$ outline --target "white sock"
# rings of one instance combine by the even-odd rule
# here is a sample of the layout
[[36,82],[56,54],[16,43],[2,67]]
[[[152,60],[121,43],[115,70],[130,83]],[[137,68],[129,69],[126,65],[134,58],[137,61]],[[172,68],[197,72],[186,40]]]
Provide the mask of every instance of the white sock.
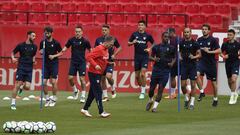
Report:
[[176,89],[175,88],[171,88],[170,92],[172,96],[172,94],[175,94]]
[[72,87],[73,91],[76,92],[79,90],[75,87],[77,86],[75,85],[73,86]]
[[108,97],[107,90],[103,90],[103,97]]
[[185,99],[184,101],[189,101],[189,98],[187,94],[184,95]]
[[195,97],[191,97],[190,104],[190,105],[194,105]]
[[141,86],[141,93],[144,94],[145,94],[145,91],[146,87],[144,86],[145,87]]
[[12,100],[11,104],[14,105],[16,104],[16,99],[14,98],[12,98]]
[[202,89],[201,88],[200,93],[204,93],[204,89]]
[[234,96],[236,92],[231,92],[231,96]]
[[213,97],[213,100],[216,101],[218,100],[218,97]]
[[45,94],[46,100],[49,100],[49,95],[47,94],[46,96]]
[[159,103],[160,102],[156,102],[155,100],[153,107],[153,108],[157,108],[157,107]]
[[115,91],[115,86],[113,85],[112,87],[111,85],[112,91]]
[[86,90],[83,90],[81,93],[83,94],[80,96],[85,97],[86,93]]

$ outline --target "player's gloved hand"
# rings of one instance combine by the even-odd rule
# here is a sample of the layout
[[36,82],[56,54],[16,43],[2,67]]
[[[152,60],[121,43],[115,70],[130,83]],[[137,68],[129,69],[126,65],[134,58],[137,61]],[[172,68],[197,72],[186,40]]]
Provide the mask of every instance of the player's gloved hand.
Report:
[[18,61],[18,59],[13,57],[12,60],[13,63],[17,63]]
[[97,70],[101,70],[101,67],[98,65],[96,65],[95,68]]
[[52,60],[55,58],[54,55],[49,55],[49,59]]

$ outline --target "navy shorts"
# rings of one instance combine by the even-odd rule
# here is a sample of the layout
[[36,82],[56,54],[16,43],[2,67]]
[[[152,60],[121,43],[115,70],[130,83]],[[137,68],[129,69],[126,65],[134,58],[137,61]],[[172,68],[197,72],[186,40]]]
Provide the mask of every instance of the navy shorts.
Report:
[[200,74],[202,77],[205,73],[206,75],[208,80],[215,81],[217,80],[217,68],[216,64],[211,65],[207,64],[205,64],[202,62],[197,63],[199,64],[198,67],[199,65],[198,69],[199,67],[198,71],[199,70],[198,72],[200,72]]
[[165,74],[163,74],[159,76],[151,76],[150,87],[150,89],[154,87],[156,87],[157,83],[159,86],[160,87],[165,88],[166,85],[168,81],[169,77],[169,73]]
[[189,79],[192,80],[196,80],[197,76],[197,72],[196,65],[195,63],[182,63],[181,68],[181,80],[185,80]]
[[142,68],[146,68],[147,69],[148,68],[148,64],[149,58],[148,56],[137,56],[136,58],[135,56],[134,63],[134,67],[135,71],[138,71],[142,69]]
[[107,73],[111,73],[112,75],[114,66],[109,64],[108,64],[105,70],[103,75],[106,75]]
[[16,74],[16,79],[17,81],[30,82],[32,81],[32,70],[34,69],[30,68],[18,68]]
[[51,63],[45,64],[44,75],[44,79],[51,79],[49,78],[57,79],[58,75],[58,62],[54,62],[56,63],[53,63],[49,64]]
[[178,67],[176,63],[172,66],[174,67],[171,67],[170,74],[171,74],[171,78],[175,78],[178,74]]
[[77,72],[79,72],[79,76],[85,76],[86,72],[86,63],[85,62],[79,63],[77,63],[71,62],[69,70],[69,75],[74,76],[76,76]]
[[228,78],[231,78],[233,74],[239,75],[239,61],[234,61],[236,62],[226,62],[225,65],[226,73]]

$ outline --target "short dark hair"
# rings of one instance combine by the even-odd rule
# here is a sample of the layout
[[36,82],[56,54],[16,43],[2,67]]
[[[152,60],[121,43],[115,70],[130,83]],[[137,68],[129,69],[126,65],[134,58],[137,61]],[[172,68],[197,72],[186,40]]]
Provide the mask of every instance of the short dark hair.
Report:
[[109,42],[113,40],[114,40],[116,39],[112,36],[107,36],[104,38],[104,42]]
[[202,27],[207,27],[209,31],[210,29],[211,31],[211,28],[209,24],[203,24]]
[[110,26],[108,24],[104,24],[103,26],[102,24],[102,28],[106,28],[110,29]]
[[142,23],[145,25],[146,25],[146,21],[145,20],[141,20],[137,22],[139,23],[137,24]]
[[169,33],[173,32],[171,33],[174,33],[176,32],[175,28],[171,28],[171,27],[167,29],[167,32]]
[[170,35],[169,34],[169,32],[163,32],[162,35],[162,37],[166,34]]
[[236,30],[230,29],[226,32],[231,33],[233,33],[235,36],[235,31]]
[[36,33],[34,31],[30,30],[27,32],[27,35],[31,35],[32,33]]
[[80,24],[76,25],[75,29],[76,28],[80,28],[82,31],[83,29],[82,25],[78,25]]
[[53,28],[49,26],[48,26],[44,28],[44,31],[52,33],[53,32]]

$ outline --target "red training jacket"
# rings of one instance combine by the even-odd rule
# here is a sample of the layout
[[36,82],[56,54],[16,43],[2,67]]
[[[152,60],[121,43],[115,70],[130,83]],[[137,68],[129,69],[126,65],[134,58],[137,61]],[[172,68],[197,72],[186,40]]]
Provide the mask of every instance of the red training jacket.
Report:
[[[90,64],[88,72],[94,73],[97,74],[103,74],[106,68],[108,61],[109,56],[108,51],[108,47],[107,49],[104,45],[100,45],[98,46],[94,48],[93,48],[91,52],[87,54],[86,59]],[[99,65],[101,68],[101,70],[97,70],[95,69],[96,65]]]

